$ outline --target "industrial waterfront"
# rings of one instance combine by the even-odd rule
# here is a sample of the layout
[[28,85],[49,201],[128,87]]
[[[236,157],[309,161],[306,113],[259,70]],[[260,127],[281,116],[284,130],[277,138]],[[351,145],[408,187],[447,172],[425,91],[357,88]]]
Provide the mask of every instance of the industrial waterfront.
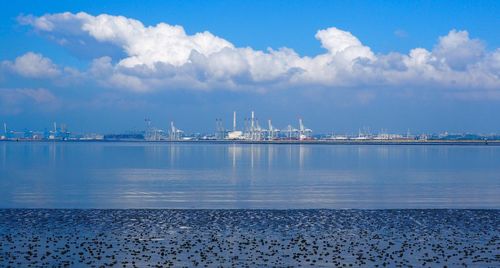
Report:
[[149,118],[144,119],[144,129],[137,131],[126,131],[122,133],[82,133],[70,131],[67,125],[54,122],[52,127],[41,130],[32,130],[28,129],[20,130],[10,129],[7,123],[3,123],[3,132],[0,136],[0,141],[135,141],[158,142],[203,142],[234,143],[293,144],[408,144],[416,145],[421,144],[462,144],[473,145],[482,144],[495,145],[500,144],[500,134],[454,133],[443,132],[438,134],[432,133],[411,134],[409,130],[405,133],[390,133],[386,130],[381,130],[377,132],[372,131],[368,128],[361,129],[355,134],[314,133],[311,128],[306,127],[303,118],[298,118],[296,126],[289,124],[282,128],[274,126],[271,119],[267,120],[266,127],[262,127],[253,110],[248,118],[242,119],[243,123],[238,124],[236,110],[233,115],[231,128],[226,127],[222,119],[216,117],[214,131],[206,133],[199,132],[193,133],[187,133],[177,126],[174,122],[170,121],[168,128],[156,127]]

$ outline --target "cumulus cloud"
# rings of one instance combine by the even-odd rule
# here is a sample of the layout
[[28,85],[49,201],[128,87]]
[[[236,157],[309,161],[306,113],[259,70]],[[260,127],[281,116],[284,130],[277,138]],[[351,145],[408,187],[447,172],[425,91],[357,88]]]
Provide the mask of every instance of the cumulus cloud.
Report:
[[59,104],[57,97],[53,95],[51,91],[43,88],[36,89],[26,88],[0,88],[0,114],[18,114],[22,112],[25,108],[34,106],[44,110],[51,110],[56,108]]
[[37,53],[29,52],[25,54],[16,58],[13,62],[9,61],[3,61],[2,64],[4,67],[22,76],[30,78],[50,78],[58,76],[61,73],[57,66],[48,58],[45,57]]
[[210,90],[217,89],[241,90],[246,89],[301,87],[324,87],[329,88],[344,87],[397,86],[412,87],[423,86],[437,88],[498,90],[500,86],[499,68],[500,64],[500,50],[488,51],[480,40],[470,38],[468,32],[453,30],[441,37],[433,49],[415,48],[407,54],[397,53],[377,54],[351,33],[334,27],[320,30],[314,35],[326,52],[312,57],[300,56],[291,48],[270,49],[264,51],[256,50],[249,47],[236,47],[230,42],[207,31],[188,35],[182,26],[162,23],[152,26],[146,26],[138,20],[104,14],[96,16],[81,12],[76,14],[70,13],[47,14],[39,17],[23,16],[19,18],[20,23],[27,25],[42,34],[47,35],[62,44],[83,43],[89,38],[102,44],[111,45],[123,51],[124,56],[113,61],[110,56],[95,58],[86,74],[103,86],[129,89],[136,91],[146,91],[173,88],[186,88]]
[[452,30],[448,35],[439,38],[439,42],[434,49],[433,53],[438,58],[445,62],[451,69],[463,70],[467,68],[467,66],[472,65],[480,61],[484,57],[485,47],[481,41],[477,39],[470,39],[468,32]]

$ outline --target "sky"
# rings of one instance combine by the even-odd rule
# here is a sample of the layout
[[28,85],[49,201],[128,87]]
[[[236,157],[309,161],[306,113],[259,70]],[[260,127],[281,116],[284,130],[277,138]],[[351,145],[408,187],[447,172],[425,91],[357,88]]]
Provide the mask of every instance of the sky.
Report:
[[215,130],[215,118],[222,118],[227,128],[231,127],[232,112],[237,111],[240,126],[253,109],[264,127],[271,118],[275,127],[284,128],[289,124],[297,125],[298,118],[317,133],[353,134],[360,130],[422,133],[459,132],[500,133],[500,1],[103,1],[12,1],[0,11],[0,121],[6,122],[11,130],[51,128],[52,122],[65,123],[74,132],[119,132],[145,129],[144,118],[150,118],[155,126],[166,129],[172,120],[180,128],[188,132],[209,132]]

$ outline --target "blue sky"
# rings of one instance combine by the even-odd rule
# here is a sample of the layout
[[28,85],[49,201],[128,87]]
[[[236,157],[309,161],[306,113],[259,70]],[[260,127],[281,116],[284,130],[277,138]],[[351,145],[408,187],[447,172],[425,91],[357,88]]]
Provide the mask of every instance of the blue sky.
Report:
[[[273,119],[280,128],[301,118],[317,132],[354,133],[364,126],[376,130],[428,132],[454,131],[500,132],[500,123],[496,116],[500,111],[500,51],[500,1],[165,1],[108,1],[104,3],[87,1],[14,1],[0,11],[0,62],[0,119],[16,129],[49,127],[52,121],[65,122],[75,131],[84,130],[110,132],[143,128],[143,117],[150,117],[157,126],[167,128],[169,120],[175,120],[178,126],[189,131],[212,131],[216,117],[223,117],[229,123],[232,109],[244,114],[254,109],[262,120]],[[186,33],[176,33],[175,42],[159,27],[159,23],[182,26]],[[118,16],[143,23],[123,31],[113,25],[120,20]],[[64,12],[71,12],[71,17],[57,17]],[[51,22],[48,28],[40,22]],[[149,26],[154,27],[147,33],[143,33]],[[105,27],[117,32],[103,31]],[[194,37],[198,32],[202,41]]]

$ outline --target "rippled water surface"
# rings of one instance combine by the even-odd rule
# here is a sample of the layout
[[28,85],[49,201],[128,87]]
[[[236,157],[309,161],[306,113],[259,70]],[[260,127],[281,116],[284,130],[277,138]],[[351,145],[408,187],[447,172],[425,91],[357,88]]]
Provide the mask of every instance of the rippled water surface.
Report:
[[181,143],[86,143],[0,142],[0,207],[9,208],[288,208],[500,208],[500,146],[449,146],[343,145],[260,145]]

